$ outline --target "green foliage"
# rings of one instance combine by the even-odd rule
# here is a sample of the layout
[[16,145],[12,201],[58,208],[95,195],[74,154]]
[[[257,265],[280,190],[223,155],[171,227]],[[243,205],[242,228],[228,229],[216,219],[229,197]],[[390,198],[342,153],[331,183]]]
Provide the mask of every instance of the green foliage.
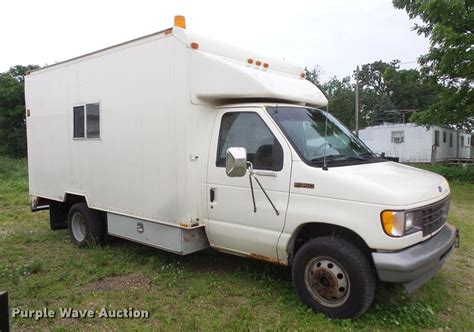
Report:
[[[403,121],[408,122],[412,113],[408,112],[425,108],[433,102],[435,97],[443,88],[438,84],[423,80],[420,72],[415,69],[406,70],[400,69],[398,60],[394,60],[389,63],[378,61],[362,65],[359,73],[360,127],[379,124],[385,122],[398,123]],[[329,111],[350,128],[355,128],[355,82],[351,80],[349,76],[340,80],[334,76],[322,84],[319,75],[319,67],[310,70],[306,68],[306,77],[323,91],[329,100]]]
[[449,165],[451,166],[441,164],[437,164],[433,165],[429,164],[417,164],[413,166],[415,166],[432,172],[437,173],[443,176],[447,179],[451,181],[459,181],[471,183],[474,183],[474,165],[467,166],[455,165]]
[[305,69],[305,78],[314,84],[319,87],[321,83],[320,82],[320,74],[321,72],[319,67],[317,66],[314,67],[310,69],[309,70],[306,66]]
[[469,0],[392,0],[396,8],[406,10],[410,18],[419,18],[424,24],[415,24],[414,30],[430,38],[430,48],[428,54],[420,57],[419,61],[422,66],[422,73],[426,80],[442,85],[444,89],[437,94],[435,100],[422,112],[416,114],[413,118],[417,123],[425,125],[440,124],[457,126],[458,128],[471,129],[474,125],[474,92],[472,88],[474,81],[474,38],[473,34],[474,20],[473,2]]
[[432,82],[423,80],[419,71],[415,69],[409,69],[407,70],[390,67],[385,70],[383,76],[390,98],[396,109],[400,110],[404,110],[408,109],[413,110],[421,110],[429,106],[433,101],[436,95],[441,91],[442,87],[439,85]]
[[328,111],[349,128],[354,129],[355,127],[355,92],[353,87],[350,82],[350,78],[346,77],[339,81],[336,77],[331,77],[328,81],[321,85],[321,88],[328,98]]
[[39,67],[34,65],[22,66],[18,65],[10,68],[9,72],[0,73],[0,154],[10,155],[16,157],[22,157],[26,156],[26,129],[25,116],[24,93],[24,77],[27,71],[37,68]]
[[384,122],[398,123],[403,121],[407,122],[410,121],[410,112],[404,119],[403,112],[420,110],[425,108],[432,104],[437,94],[441,92],[443,88],[435,82],[424,80],[418,70],[414,69],[405,70],[399,68],[399,60],[394,60],[389,63],[378,61],[368,64],[362,65],[359,75],[360,99],[362,117],[368,125],[380,124]]

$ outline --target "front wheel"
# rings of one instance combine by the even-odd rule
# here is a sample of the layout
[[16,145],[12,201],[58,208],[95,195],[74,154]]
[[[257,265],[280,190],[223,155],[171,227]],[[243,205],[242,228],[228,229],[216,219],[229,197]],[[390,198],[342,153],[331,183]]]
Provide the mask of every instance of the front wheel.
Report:
[[369,261],[362,251],[351,243],[341,238],[327,237],[321,237],[310,240],[297,251],[292,268],[293,282],[297,293],[302,302],[316,311],[321,312],[333,318],[356,318],[363,314],[370,306],[373,301],[376,281],[374,272]]

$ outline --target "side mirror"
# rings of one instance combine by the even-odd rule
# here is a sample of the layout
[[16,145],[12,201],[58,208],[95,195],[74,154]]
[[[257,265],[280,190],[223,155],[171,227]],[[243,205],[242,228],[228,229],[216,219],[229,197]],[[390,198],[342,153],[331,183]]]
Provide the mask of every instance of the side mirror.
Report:
[[226,174],[230,177],[241,177],[245,175],[247,170],[247,156],[246,149],[242,147],[232,147],[227,150],[226,155]]

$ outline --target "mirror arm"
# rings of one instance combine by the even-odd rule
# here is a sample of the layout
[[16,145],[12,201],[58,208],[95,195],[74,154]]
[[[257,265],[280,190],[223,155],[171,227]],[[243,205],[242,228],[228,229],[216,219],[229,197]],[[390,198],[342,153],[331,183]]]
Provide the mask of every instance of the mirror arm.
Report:
[[249,172],[249,179],[251,191],[253,205],[254,209],[254,213],[258,212],[257,211],[255,199],[254,192],[253,184],[252,179],[252,173]]
[[279,215],[279,212],[270,198],[263,187],[258,179],[255,175],[256,174],[253,169],[253,166],[251,162],[247,162],[248,166],[249,174],[249,178],[253,203],[254,209],[255,214],[257,210],[256,205],[253,186],[252,177],[254,177],[257,183],[269,202],[273,208],[277,216]]

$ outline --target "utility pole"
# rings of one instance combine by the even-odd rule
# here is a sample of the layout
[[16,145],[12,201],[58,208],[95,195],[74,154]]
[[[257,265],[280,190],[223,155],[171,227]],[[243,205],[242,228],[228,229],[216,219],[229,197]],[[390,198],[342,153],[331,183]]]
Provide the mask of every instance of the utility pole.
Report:
[[357,137],[359,133],[359,78],[359,66],[356,67],[355,77],[356,81],[355,90],[355,131]]

